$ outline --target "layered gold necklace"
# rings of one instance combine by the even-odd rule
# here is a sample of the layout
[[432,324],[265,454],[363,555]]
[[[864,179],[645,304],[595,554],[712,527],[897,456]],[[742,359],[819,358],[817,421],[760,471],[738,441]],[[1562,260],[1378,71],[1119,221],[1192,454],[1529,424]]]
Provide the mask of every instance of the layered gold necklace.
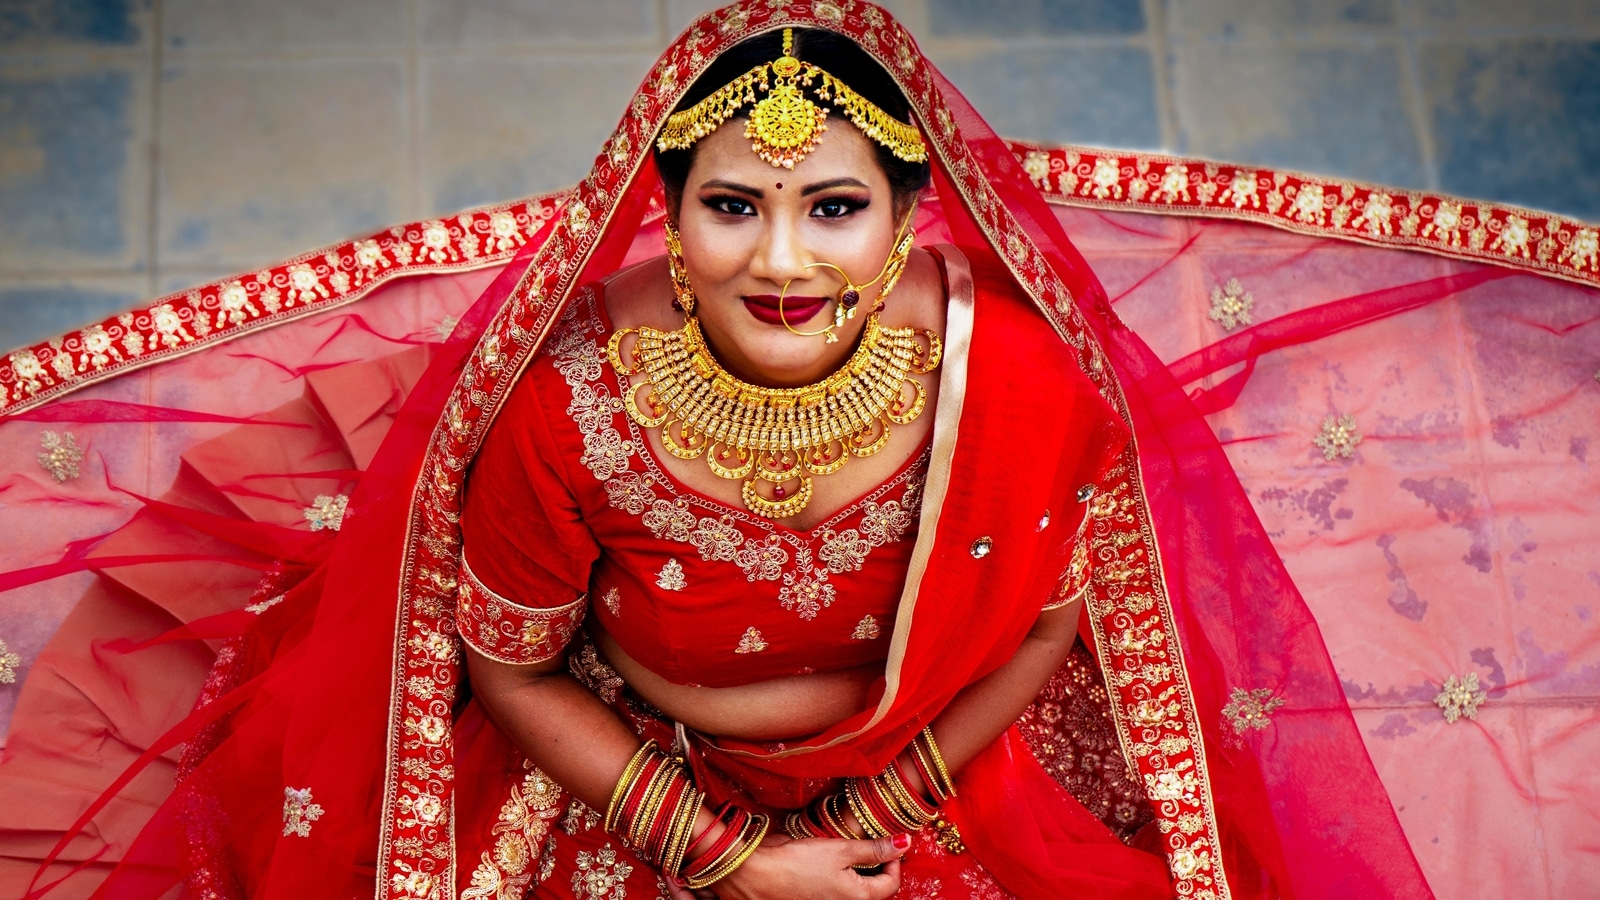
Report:
[[[803,512],[812,497],[812,478],[837,472],[853,457],[869,457],[887,445],[891,426],[912,423],[927,403],[925,389],[911,376],[932,373],[942,357],[942,339],[928,329],[882,327],[875,312],[867,318],[858,347],[842,367],[817,383],[794,388],[770,388],[744,382],[724,370],[713,357],[692,314],[678,331],[662,331],[647,327],[617,330],[608,343],[608,357],[623,383],[623,405],[632,420],[645,428],[659,428],[663,447],[674,456],[687,460],[704,456],[711,471],[724,479],[743,480],[741,495],[749,511],[774,520]],[[628,379],[642,373],[645,379],[630,388]],[[634,339],[627,349],[622,344],[631,335]]]

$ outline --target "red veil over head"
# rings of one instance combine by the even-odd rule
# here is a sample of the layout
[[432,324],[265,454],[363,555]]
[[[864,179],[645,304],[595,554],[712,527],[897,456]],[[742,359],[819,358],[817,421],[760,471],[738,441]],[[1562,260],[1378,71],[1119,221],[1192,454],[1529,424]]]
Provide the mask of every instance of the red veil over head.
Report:
[[[453,629],[462,485],[475,450],[512,385],[579,287],[660,250],[660,191],[650,154],[656,132],[694,79],[722,52],[746,37],[789,26],[831,29],[859,43],[899,83],[931,148],[934,187],[918,218],[919,242],[954,244],[970,261],[979,290],[970,309],[953,309],[925,515],[882,686],[874,707],[799,746],[725,748],[730,764],[777,780],[876,771],[961,688],[1009,657],[1060,569],[1039,512],[1086,535],[1094,555],[1086,617],[1126,763],[1150,801],[1163,860],[1122,846],[1042,769],[1014,730],[970,764],[953,818],[978,859],[1019,896],[1143,895],[1152,875],[1178,897],[1432,896],[1363,743],[1319,629],[1281,561],[1204,414],[1239,416],[1238,429],[1271,437],[1247,412],[1258,358],[1433,302],[1468,296],[1506,271],[1450,261],[1346,272],[1342,287],[1166,366],[1122,321],[1112,302],[1136,314],[1191,254],[1270,245],[1243,226],[1205,238],[1047,206],[1040,189],[1089,201],[1232,205],[1241,218],[1265,205],[1310,228],[1361,202],[1374,224],[1379,194],[1139,157],[1036,151],[1023,156],[997,137],[885,12],[865,2],[746,2],[699,18],[657,61],[586,179],[566,198],[479,211],[399,230],[165,304],[67,344],[16,353],[4,378],[11,421],[95,423],[104,487],[84,490],[79,532],[35,535],[31,547],[68,547],[56,561],[0,576],[19,593],[75,571],[103,572],[61,632],[134,639],[94,649],[100,684],[206,683],[188,717],[142,709],[127,772],[97,802],[37,831],[62,838],[14,854],[52,860],[51,879],[121,857],[100,888],[102,896],[157,896],[180,880],[220,895],[438,897],[462,888],[460,815],[496,777],[459,765],[484,739],[481,720],[460,714],[470,698]],[[94,755],[97,735],[81,735],[70,750],[49,748],[50,702],[19,705],[0,793],[27,781],[14,759]],[[165,357],[164,376],[108,381],[89,400],[41,402],[129,359]],[[35,696],[91,681],[66,651],[35,665]],[[385,288],[384,304],[296,317],[359,297],[391,269],[454,273]],[[1293,234],[1268,249],[1283,271],[1340,271]],[[1017,512],[1013,459],[1028,453],[1040,508]],[[1064,218],[1098,251],[1097,266],[1125,287],[1113,299],[1063,230]],[[208,334],[276,318],[283,326],[222,348]],[[1059,403],[1093,410],[1088,433],[1063,433]],[[1554,222],[1550,258],[1566,267],[1578,234]],[[1382,229],[1422,208],[1385,194]],[[1180,322],[1151,328],[1171,348],[1193,347]],[[428,336],[423,324],[443,310],[458,318],[446,339]],[[137,484],[124,477],[144,457],[182,460],[152,465]],[[132,596],[156,599],[149,615],[126,614]],[[1156,263],[1113,250],[1155,246]],[[969,550],[980,535],[995,549],[981,559]],[[151,773],[175,766],[176,791]],[[219,600],[255,591],[246,610]],[[137,839],[104,823],[139,823]],[[112,533],[129,501],[140,513]],[[136,440],[112,432],[138,423]]]

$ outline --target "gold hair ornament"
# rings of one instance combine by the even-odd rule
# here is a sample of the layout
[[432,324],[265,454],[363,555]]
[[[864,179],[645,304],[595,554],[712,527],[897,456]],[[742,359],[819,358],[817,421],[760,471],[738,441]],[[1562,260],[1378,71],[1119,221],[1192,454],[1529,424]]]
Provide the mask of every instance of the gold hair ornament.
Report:
[[785,329],[799,336],[826,335],[826,343],[835,343],[838,339],[834,331],[854,316],[864,290],[881,280],[885,283],[874,304],[874,311],[880,310],[905,270],[915,237],[911,225],[917,209],[914,203],[898,232],[895,244],[879,273],[872,280],[859,285],[852,282],[849,275],[838,265],[826,262],[807,263],[803,268],[824,267],[833,269],[844,279],[845,285],[837,295],[833,322],[824,328],[809,332],[797,330],[788,323],[783,307],[787,289],[794,279],[789,279],[780,291],[778,307],[779,318]]
[[753,68],[689,108],[670,115],[656,144],[661,151],[688,149],[746,106],[752,104],[744,136],[752,140],[752,150],[774,166],[791,169],[814,149],[821,132],[825,131],[828,108],[816,105],[801,88],[814,88],[817,97],[831,101],[858,129],[903,161],[921,164],[929,158],[920,132],[913,125],[901,122],[816,65],[793,57],[792,29],[783,30],[783,55],[777,60]]

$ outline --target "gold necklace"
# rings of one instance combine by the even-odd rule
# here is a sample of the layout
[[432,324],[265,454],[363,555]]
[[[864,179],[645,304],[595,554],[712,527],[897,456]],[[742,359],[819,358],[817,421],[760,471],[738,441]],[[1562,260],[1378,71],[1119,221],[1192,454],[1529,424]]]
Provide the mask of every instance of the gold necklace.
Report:
[[[812,477],[839,471],[851,456],[867,457],[881,451],[888,441],[891,424],[908,425],[920,415],[926,403],[925,389],[911,376],[932,373],[940,363],[943,343],[937,334],[927,329],[883,327],[874,313],[867,320],[858,346],[844,366],[817,383],[794,388],[769,388],[741,381],[722,368],[710,353],[694,316],[688,316],[682,329],[667,332],[647,327],[617,330],[608,341],[608,356],[624,385],[623,404],[631,420],[646,428],[661,428],[662,444],[669,453],[684,460],[704,456],[711,471],[722,478],[744,481],[740,495],[749,511],[776,520],[804,511],[812,496]],[[642,372],[646,378],[631,389],[626,380]],[[632,334],[635,338],[624,359],[623,340]]]

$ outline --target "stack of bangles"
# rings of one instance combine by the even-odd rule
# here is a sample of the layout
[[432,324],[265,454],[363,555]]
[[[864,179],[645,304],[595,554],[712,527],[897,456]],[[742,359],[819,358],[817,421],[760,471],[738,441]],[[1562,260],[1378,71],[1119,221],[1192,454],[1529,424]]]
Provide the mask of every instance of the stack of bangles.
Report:
[[[907,783],[898,758],[892,760],[882,773],[869,777],[855,777],[847,780],[843,791],[818,798],[806,811],[792,813],[786,818],[785,831],[795,839],[822,837],[869,839],[919,831],[939,818],[939,805],[955,794],[954,784],[930,730],[926,728],[913,739],[907,750],[914,769],[933,796],[932,802]],[[865,833],[859,835],[847,824],[846,811],[852,814]]]
[[618,836],[670,878],[680,878],[695,890],[712,884],[734,871],[752,855],[768,832],[768,817],[751,813],[729,802],[717,811],[717,822],[723,828],[708,827],[696,838],[692,832],[705,799],[690,780],[682,765],[662,752],[654,740],[646,742],[627,764],[614,790],[604,820],[605,830]]

